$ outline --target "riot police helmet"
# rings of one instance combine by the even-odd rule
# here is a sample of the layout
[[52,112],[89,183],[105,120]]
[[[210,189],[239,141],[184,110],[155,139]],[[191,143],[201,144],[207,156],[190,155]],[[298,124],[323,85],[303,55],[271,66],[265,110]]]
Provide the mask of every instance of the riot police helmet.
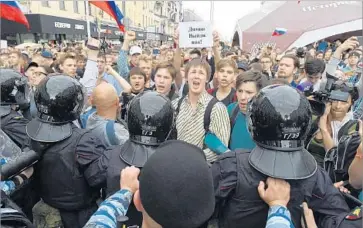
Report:
[[2,116],[7,115],[10,111],[10,105],[17,105],[23,110],[28,108],[30,103],[29,94],[29,88],[27,83],[27,79],[20,73],[12,69],[0,69],[0,115]]
[[271,85],[261,90],[250,102],[248,106],[247,113],[248,128],[256,146],[251,152],[249,159],[250,164],[256,169],[267,176],[284,179],[304,179],[313,175],[317,169],[317,164],[314,158],[309,152],[304,149],[304,143],[310,128],[312,121],[312,113],[309,102],[305,96],[293,87],[286,85]]
[[71,77],[63,75],[55,75],[53,76],[49,76],[40,82],[34,94],[34,98],[37,110],[37,117],[35,118],[28,124],[27,129],[28,136],[35,141],[48,142],[55,142],[66,138],[70,136],[72,132],[71,122],[78,119],[84,107],[85,97],[86,91],[79,81]]
[[146,91],[141,93],[134,98],[130,102],[127,114],[127,122],[130,135],[130,140],[137,143],[147,145],[158,145],[163,142],[167,140],[173,127],[174,119],[174,111],[171,102],[168,98],[161,94],[155,91]]

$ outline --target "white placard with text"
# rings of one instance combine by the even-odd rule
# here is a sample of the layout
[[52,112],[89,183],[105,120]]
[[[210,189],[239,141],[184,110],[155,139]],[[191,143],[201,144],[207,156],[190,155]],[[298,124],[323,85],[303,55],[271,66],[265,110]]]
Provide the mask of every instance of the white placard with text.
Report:
[[212,47],[213,45],[212,24],[210,22],[202,21],[195,22],[197,21],[193,22],[180,22],[179,25],[179,47],[182,48],[195,48]]
[[4,49],[8,48],[7,41],[8,40],[1,40],[0,43],[0,49]]

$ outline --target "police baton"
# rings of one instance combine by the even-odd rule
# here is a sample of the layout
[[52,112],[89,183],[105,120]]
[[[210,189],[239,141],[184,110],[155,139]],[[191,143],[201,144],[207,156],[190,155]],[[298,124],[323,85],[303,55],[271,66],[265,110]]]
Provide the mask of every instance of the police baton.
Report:
[[362,206],[363,204],[361,201],[350,194],[349,193],[341,192],[345,198],[351,201],[358,206]]
[[26,169],[37,163],[40,158],[39,154],[32,150],[28,150],[30,151],[22,152],[20,156],[6,164],[2,165],[1,170],[1,181],[9,180],[16,176]]

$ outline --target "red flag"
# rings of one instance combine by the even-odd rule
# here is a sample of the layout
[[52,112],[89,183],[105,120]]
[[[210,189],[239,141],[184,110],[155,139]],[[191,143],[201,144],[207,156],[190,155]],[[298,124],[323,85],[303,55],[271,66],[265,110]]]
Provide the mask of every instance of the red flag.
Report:
[[3,18],[12,21],[22,24],[23,24],[27,27],[28,31],[30,27],[27,19],[21,10],[20,7],[19,3],[16,1],[0,1],[0,18]]
[[92,1],[90,0],[89,2],[108,14],[115,19],[118,25],[119,29],[123,32],[125,31],[123,23],[121,21],[123,18],[124,17],[120,10],[114,1]]

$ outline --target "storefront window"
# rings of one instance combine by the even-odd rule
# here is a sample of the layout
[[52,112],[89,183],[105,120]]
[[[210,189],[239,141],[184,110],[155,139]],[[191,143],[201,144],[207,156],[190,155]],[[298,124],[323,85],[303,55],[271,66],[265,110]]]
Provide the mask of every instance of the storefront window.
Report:
[[34,34],[20,34],[20,39],[21,43],[25,43],[27,42],[32,43],[36,42]]

